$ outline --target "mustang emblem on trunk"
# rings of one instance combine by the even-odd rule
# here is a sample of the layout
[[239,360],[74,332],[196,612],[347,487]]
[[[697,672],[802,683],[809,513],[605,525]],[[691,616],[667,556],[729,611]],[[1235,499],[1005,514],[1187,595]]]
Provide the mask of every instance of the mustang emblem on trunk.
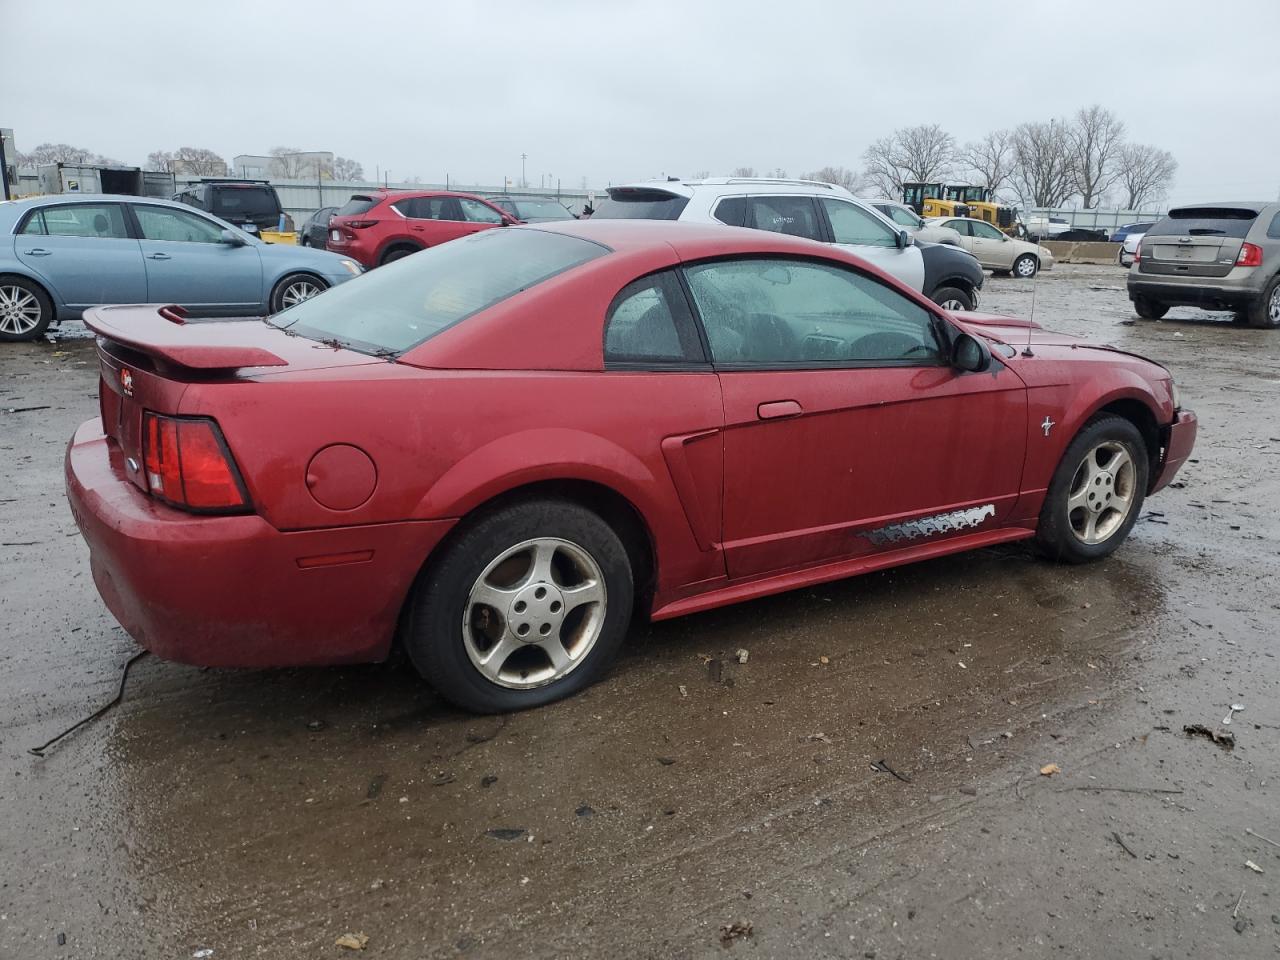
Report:
[[131,372],[126,368],[122,368],[120,372],[120,381],[123,391],[126,396],[133,396],[133,378]]

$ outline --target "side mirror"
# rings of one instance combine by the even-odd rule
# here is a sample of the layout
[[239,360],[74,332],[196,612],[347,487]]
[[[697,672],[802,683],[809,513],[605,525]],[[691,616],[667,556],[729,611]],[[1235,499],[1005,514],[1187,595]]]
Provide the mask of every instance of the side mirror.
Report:
[[990,350],[986,343],[979,338],[965,332],[960,332],[953,341],[951,355],[951,366],[955,369],[965,372],[982,372],[988,369],[992,363]]
[[914,244],[914,238],[907,230],[903,229],[898,231],[897,238],[897,248],[904,249]]
[[223,229],[220,235],[220,239],[223,244],[236,247],[245,246],[246,242],[243,236],[236,232],[228,229]]

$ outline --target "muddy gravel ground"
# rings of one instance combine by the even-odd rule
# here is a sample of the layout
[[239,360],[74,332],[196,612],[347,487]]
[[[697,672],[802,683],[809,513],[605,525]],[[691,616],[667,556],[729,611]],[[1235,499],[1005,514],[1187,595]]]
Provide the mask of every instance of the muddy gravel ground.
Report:
[[[53,342],[0,347],[0,958],[339,957],[343,933],[367,935],[367,957],[950,957],[1231,958],[1280,956],[1280,661],[1277,657],[1280,334],[1233,327],[1225,315],[1175,309],[1163,323],[1134,322],[1116,267],[1063,265],[1035,283],[990,279],[982,308],[1036,318],[1044,324],[1151,356],[1169,365],[1201,422],[1201,441],[1176,486],[1150,500],[1128,544],[1108,561],[1075,569],[1043,563],[1023,548],[980,551],[633,630],[626,654],[606,680],[573,700],[511,717],[475,718],[447,708],[403,666],[258,672],[206,671],[145,658],[136,667],[122,705],[38,759],[26,752],[110,699],[133,646],[99,601],[63,492],[62,450],[75,425],[97,413],[92,343],[72,324]],[[1234,750],[1182,730],[1194,723],[1235,734]]]

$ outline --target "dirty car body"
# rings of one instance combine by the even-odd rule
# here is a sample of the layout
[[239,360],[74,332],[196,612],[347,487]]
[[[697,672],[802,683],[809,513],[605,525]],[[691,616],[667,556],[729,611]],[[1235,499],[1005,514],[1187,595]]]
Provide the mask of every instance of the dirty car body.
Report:
[[[1078,561],[1111,552],[1133,522],[1075,481],[1109,477],[1129,512],[1167,483],[1190,452],[1196,427],[1162,366],[1003,317],[948,313],[849,252],[821,243],[753,230],[648,221],[587,221],[485,232],[396,263],[261,323],[182,324],[180,311],[103,307],[85,317],[99,337],[102,417],[83,424],[68,447],[65,476],[72,510],[90,548],[94,578],[112,613],[139,642],[166,658],[206,665],[255,667],[382,660],[398,637],[419,669],[449,698],[472,710],[533,706],[574,692],[599,675],[625,634],[633,606],[659,620],[952,552],[1037,537],[1049,553]],[[1112,454],[1074,463],[1100,424]]]

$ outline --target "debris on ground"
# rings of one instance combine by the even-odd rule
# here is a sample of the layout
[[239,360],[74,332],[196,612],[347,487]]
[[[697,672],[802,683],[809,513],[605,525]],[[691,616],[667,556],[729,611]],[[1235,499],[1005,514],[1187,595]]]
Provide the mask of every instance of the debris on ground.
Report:
[[820,656],[818,662],[823,665],[830,665],[830,658],[824,655]]
[[512,841],[520,839],[528,835],[528,831],[524,828],[492,828],[485,831],[486,836],[494,839],[506,841]]
[[1039,771],[1040,775],[1050,777],[1061,772],[1061,769],[1059,765],[1055,763],[1050,763],[1041,767]]
[[727,944],[739,939],[753,937],[753,927],[751,922],[746,920],[739,920],[726,924],[722,924],[720,928],[720,942]]
[[871,769],[875,771],[888,773],[900,781],[908,784],[912,782],[909,778],[899,773],[888,765],[884,758],[871,764]]
[[1190,736],[1202,736],[1227,750],[1232,750],[1235,745],[1235,738],[1233,733],[1216,731],[1202,724],[1193,724],[1183,726],[1184,733]]
[[372,778],[367,788],[366,794],[366,798],[371,800],[375,799],[379,796],[388,777],[387,773],[379,773]]
[[456,778],[453,773],[445,772],[438,772],[431,781],[431,785],[435,787],[446,785],[454,782]]
[[1138,854],[1126,844],[1124,840],[1118,832],[1113,831],[1111,835],[1117,844],[1134,859],[1138,859]]
[[196,960],[201,960],[210,957],[214,954],[214,950],[210,948],[201,948],[192,953],[192,957]]
[[1280,847],[1280,842],[1275,841],[1259,834],[1249,828],[1245,828],[1245,833],[1276,847]]
[[1233,717],[1235,713],[1243,711],[1246,707],[1242,704],[1234,703],[1230,705],[1230,706],[1228,715],[1222,720],[1222,725],[1230,725]]
[[688,698],[688,691],[686,685],[681,684],[677,686],[681,697],[684,698]]
[[483,788],[488,788],[498,781],[498,777],[495,775],[489,774],[481,777],[480,786]]
[[744,664],[748,662],[749,656],[749,651],[745,648],[740,648],[736,651],[735,658],[738,664]]
[[335,946],[353,950],[364,950],[368,942],[369,938],[365,933],[346,933],[335,939]]
[[1263,868],[1251,860],[1246,860],[1244,866],[1256,873],[1262,874],[1264,872]]
[[305,727],[310,731],[314,732],[323,730],[326,726],[325,721],[317,719],[308,722]]
[[592,807],[584,803],[575,809],[575,813],[577,817],[584,818],[593,816],[595,812]]
[[805,739],[811,742],[821,742],[827,744],[831,744],[832,742],[831,738],[823,732],[818,732],[810,735]]
[[675,759],[669,757],[661,756],[656,759],[660,764],[664,766],[668,766],[672,765],[677,762]]

